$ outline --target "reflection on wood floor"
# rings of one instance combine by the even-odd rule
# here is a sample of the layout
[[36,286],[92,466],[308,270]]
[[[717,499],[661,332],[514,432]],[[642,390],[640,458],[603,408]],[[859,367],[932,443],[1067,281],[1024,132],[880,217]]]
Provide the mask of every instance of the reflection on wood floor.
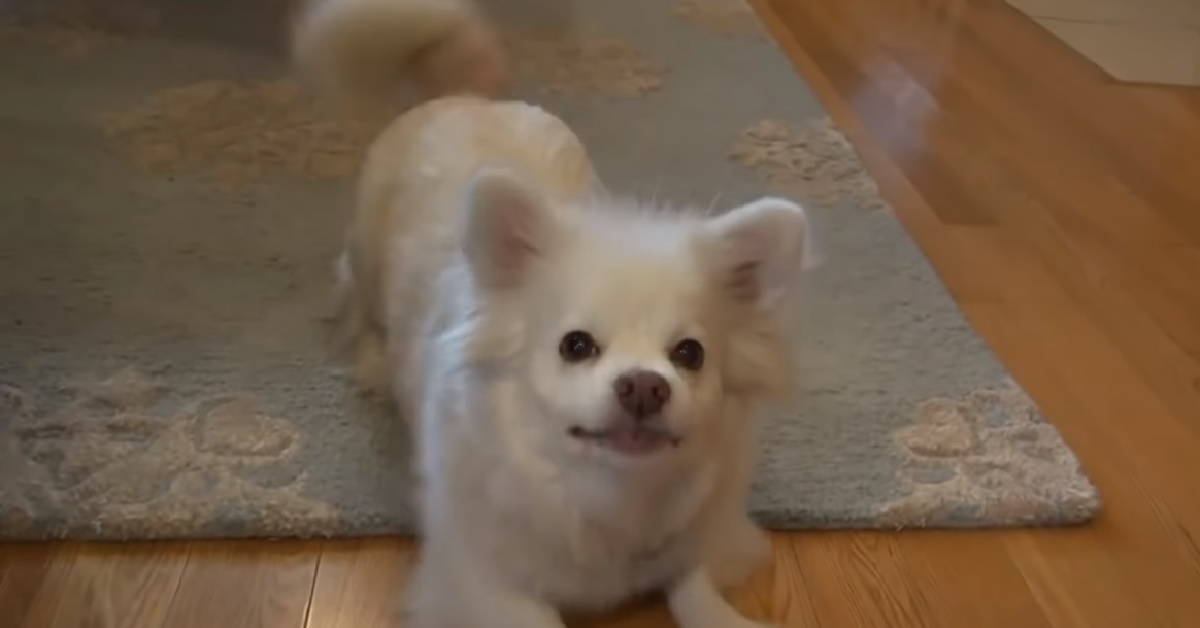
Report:
[[[793,627],[1143,628],[1196,626],[1200,619],[1200,340],[1200,95],[1190,91],[1118,84],[1003,0],[754,0],[776,37],[857,145],[898,215],[931,260],[968,316],[1062,431],[1104,493],[1107,511],[1096,525],[1080,529],[985,532],[822,533],[776,536],[775,563],[737,598],[747,613]],[[110,546],[58,545],[0,546],[0,628],[124,627],[129,628],[362,628],[395,626],[411,547],[402,540],[316,543],[175,543]],[[669,626],[664,610],[654,606],[601,625]]]

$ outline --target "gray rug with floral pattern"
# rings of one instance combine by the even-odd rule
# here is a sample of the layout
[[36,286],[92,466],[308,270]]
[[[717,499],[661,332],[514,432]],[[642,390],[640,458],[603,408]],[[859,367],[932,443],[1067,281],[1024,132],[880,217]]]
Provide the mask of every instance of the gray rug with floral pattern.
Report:
[[[327,119],[290,80],[281,42],[286,7],[283,0],[0,0],[0,258],[0,538],[324,537],[410,532],[406,439],[398,421],[350,394],[344,365],[327,355],[320,328],[359,153],[379,121]],[[1100,499],[1072,453],[970,327],[884,202],[852,149],[741,0],[484,0],[506,25],[522,78],[522,96],[563,116],[591,147],[603,176],[614,189],[681,202],[730,204],[771,190],[804,200],[811,206],[827,263],[808,275],[802,402],[769,418],[753,505],[755,515],[772,528],[999,526],[1079,523],[1095,516]]]

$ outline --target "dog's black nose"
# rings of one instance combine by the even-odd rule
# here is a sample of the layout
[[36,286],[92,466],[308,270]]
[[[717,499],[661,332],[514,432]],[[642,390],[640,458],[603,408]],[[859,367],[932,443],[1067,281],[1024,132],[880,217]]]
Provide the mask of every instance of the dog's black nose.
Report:
[[658,413],[669,400],[671,395],[671,387],[664,377],[656,372],[645,370],[633,370],[620,375],[613,383],[613,388],[619,403],[623,409],[635,418],[641,419]]

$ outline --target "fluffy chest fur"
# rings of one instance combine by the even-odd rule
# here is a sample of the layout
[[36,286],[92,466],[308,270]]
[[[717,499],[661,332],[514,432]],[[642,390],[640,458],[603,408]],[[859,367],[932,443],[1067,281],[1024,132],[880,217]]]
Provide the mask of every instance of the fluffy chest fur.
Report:
[[716,464],[679,470],[677,474],[648,478],[619,470],[576,466],[545,452],[541,446],[556,435],[505,429],[503,425],[528,421],[512,399],[514,383],[501,381],[484,386],[457,378],[452,364],[444,364],[427,383],[434,396],[422,428],[421,463],[426,485],[424,504],[426,523],[447,546],[428,545],[428,551],[452,553],[495,568],[503,578],[563,609],[596,610],[611,607],[635,595],[660,589],[687,572],[699,553],[705,529],[699,516],[713,494]]

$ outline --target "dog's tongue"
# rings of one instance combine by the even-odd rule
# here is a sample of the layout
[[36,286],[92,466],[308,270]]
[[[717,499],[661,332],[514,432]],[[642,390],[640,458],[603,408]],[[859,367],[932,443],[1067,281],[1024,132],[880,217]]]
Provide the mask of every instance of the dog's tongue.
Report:
[[606,440],[609,447],[614,450],[627,455],[635,455],[651,453],[669,444],[669,439],[661,433],[637,427],[624,428],[612,430],[607,436]]

